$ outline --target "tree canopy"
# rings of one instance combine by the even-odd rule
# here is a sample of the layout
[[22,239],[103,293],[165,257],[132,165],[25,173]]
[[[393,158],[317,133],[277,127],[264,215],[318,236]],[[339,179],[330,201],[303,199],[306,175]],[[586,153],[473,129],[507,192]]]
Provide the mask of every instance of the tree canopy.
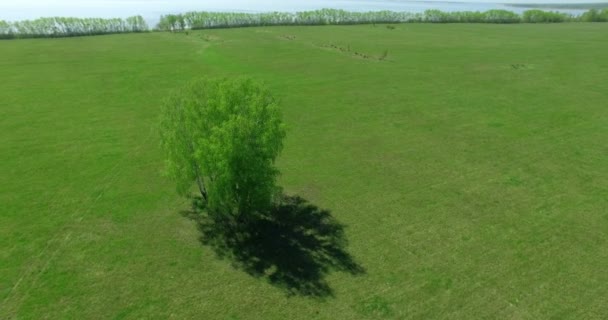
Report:
[[196,183],[209,212],[216,214],[242,215],[268,209],[279,191],[275,181],[279,173],[274,163],[282,148],[285,131],[278,105],[275,99],[264,85],[250,78],[222,79],[212,79],[204,78],[193,81],[167,98],[163,105],[160,124],[161,144],[165,152],[167,173],[176,181],[178,192],[183,195],[188,193]]
[[94,18],[54,17],[11,22],[0,21],[0,39],[23,38],[45,38],[60,37],[83,36],[118,33],[137,32],[145,32],[150,30],[142,16],[133,16],[125,19],[115,18],[110,19]]

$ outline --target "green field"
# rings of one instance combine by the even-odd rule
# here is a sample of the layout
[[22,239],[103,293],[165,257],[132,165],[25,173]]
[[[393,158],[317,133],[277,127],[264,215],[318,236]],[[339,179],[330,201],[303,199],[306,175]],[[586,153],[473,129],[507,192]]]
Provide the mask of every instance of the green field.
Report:
[[[608,319],[608,28],[603,24],[570,23],[550,25],[402,24],[390,29],[382,25],[249,28],[191,32],[187,34],[154,33],[0,42],[0,178],[0,319],[468,319]],[[340,247],[362,271],[335,270],[330,263],[315,260],[307,267],[319,269],[316,277],[298,279],[304,284],[326,288],[314,294],[298,291],[286,281],[271,281],[270,273],[294,266],[278,264],[263,272],[252,277],[233,256],[218,257],[222,249],[200,242],[201,234],[195,222],[179,213],[190,208],[189,200],[177,197],[173,184],[161,174],[163,164],[157,127],[161,101],[169,92],[197,76],[249,75],[264,80],[280,99],[289,133],[279,163],[282,185],[287,193],[305,198],[313,205],[328,211],[343,226],[348,244]]]

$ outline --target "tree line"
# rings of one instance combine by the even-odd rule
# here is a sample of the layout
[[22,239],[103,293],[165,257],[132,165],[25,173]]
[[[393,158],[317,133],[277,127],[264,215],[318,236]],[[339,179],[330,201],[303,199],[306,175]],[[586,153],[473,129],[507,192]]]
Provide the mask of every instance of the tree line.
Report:
[[[528,10],[520,14],[506,10],[445,12],[440,10],[427,10],[421,13],[386,11],[354,12],[336,9],[325,9],[292,13],[286,12],[251,13],[206,12],[189,12],[182,14],[171,14],[161,16],[155,30],[166,31],[176,31],[192,29],[226,28],[237,27],[285,25],[335,25],[389,23],[544,23],[571,22],[608,22],[608,8],[600,9],[593,8],[578,16],[566,13],[540,10]],[[118,33],[145,32],[150,30],[142,16],[135,16],[124,19],[117,19],[56,17],[10,22],[0,20],[0,39],[27,38],[45,38],[96,35]]]
[[142,16],[133,16],[125,19],[115,18],[110,19],[94,18],[52,17],[12,22],[8,22],[0,20],[0,39],[27,38],[47,38],[96,35],[117,33],[138,32],[142,32],[149,31],[149,28]]
[[168,31],[176,31],[190,29],[226,28],[237,27],[283,25],[338,25],[384,23],[409,23],[413,22],[440,23],[543,23],[566,22],[608,22],[608,9],[592,9],[579,16],[566,13],[540,10],[528,10],[521,14],[506,10],[491,10],[483,12],[475,11],[447,12],[439,10],[427,10],[421,13],[417,13],[386,11],[354,12],[337,9],[323,9],[319,10],[292,13],[282,12],[256,13],[201,12],[189,12],[182,14],[171,14],[162,16],[157,26],[157,30]]

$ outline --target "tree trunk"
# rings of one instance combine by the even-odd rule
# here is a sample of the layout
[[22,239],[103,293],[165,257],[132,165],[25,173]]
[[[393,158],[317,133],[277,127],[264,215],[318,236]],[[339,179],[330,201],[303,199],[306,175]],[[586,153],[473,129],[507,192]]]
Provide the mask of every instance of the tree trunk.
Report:
[[198,170],[197,171],[197,175],[196,179],[198,187],[202,197],[205,202],[207,201],[207,192],[201,177],[200,176]]
[[[204,201],[207,202],[207,192],[204,184],[203,179],[201,176],[201,171],[199,165],[195,162],[194,158],[192,161],[192,165],[196,176],[196,180],[199,190]],[[188,144],[189,148],[192,155],[194,154],[194,147],[191,138],[188,142]]]

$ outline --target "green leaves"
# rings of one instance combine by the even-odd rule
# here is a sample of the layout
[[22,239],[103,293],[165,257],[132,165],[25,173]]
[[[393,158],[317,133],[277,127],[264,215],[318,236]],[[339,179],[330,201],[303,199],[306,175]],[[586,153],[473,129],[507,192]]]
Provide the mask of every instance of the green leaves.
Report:
[[10,23],[7,22],[3,20],[0,20],[0,39],[8,39],[13,37],[13,31],[12,31]]
[[144,32],[150,30],[142,16],[134,16],[124,19],[79,18],[59,17],[43,18],[13,22],[8,22],[0,21],[0,39],[5,38],[29,38],[52,37],[63,37],[93,35],[116,33],[135,32]]
[[601,10],[595,9],[591,9],[582,15],[581,20],[587,22],[608,22],[608,8],[605,8]]
[[270,93],[263,85],[249,78],[235,79],[202,79],[194,81],[167,99],[163,105],[161,121],[161,142],[167,158],[167,172],[177,183],[179,193],[184,194],[188,192],[194,181],[200,182],[199,187],[202,196],[208,200],[208,209],[217,213],[246,214],[266,209],[270,205],[277,190],[275,183],[278,172],[273,163],[281,150],[285,131],[278,105]]
[[356,12],[334,9],[322,9],[318,10],[289,13],[282,12],[252,13],[204,12],[189,12],[182,14],[161,16],[157,29],[171,31],[190,29],[198,29],[278,25],[330,25],[353,24],[390,23],[421,22],[442,23],[517,23],[587,21],[608,21],[608,8],[601,12],[596,10],[587,12],[582,17],[577,17],[563,13],[540,10],[528,10],[522,15],[511,11],[499,9],[484,11],[486,12],[474,11],[450,12],[433,9],[420,13],[384,11]]
[[568,14],[564,13],[547,11],[534,9],[535,10],[528,10],[524,12],[522,18],[524,22],[529,23],[553,23],[564,22],[572,20],[572,16]]

